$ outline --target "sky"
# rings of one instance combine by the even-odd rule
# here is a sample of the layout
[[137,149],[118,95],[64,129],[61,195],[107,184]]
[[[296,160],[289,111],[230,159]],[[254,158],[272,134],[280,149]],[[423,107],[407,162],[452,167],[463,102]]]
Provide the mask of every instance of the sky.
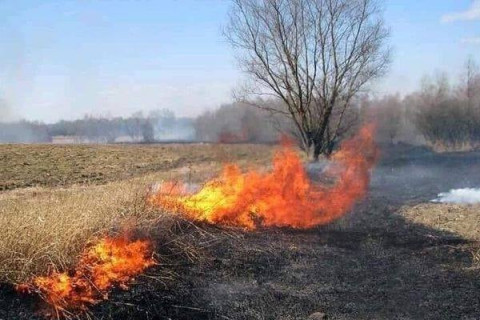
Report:
[[[178,116],[194,116],[233,101],[232,90],[243,82],[244,76],[239,72],[231,49],[220,32],[225,24],[230,3],[226,0],[79,0],[75,1],[61,0],[1,0],[0,5],[0,98],[10,110],[8,117],[42,121],[48,123],[63,119],[77,119],[85,115],[106,116],[127,116],[139,110],[170,109]],[[423,76],[445,71],[457,79],[468,56],[472,56],[480,63],[480,0],[385,0],[385,20],[391,31],[390,44],[393,50],[393,62],[388,75],[371,86],[375,94],[397,93],[405,94],[417,89]],[[1,117],[7,117],[6,113],[0,113]]]

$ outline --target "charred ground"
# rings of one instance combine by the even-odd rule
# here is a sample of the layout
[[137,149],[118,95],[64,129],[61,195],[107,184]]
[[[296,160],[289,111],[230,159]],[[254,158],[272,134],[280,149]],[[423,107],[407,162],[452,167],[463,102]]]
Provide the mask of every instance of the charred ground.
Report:
[[[323,311],[332,319],[477,319],[480,315],[480,270],[473,253],[479,250],[479,239],[461,236],[434,228],[435,222],[418,224],[406,219],[400,209],[430,200],[439,192],[456,187],[474,187],[480,184],[478,153],[452,154],[435,154],[420,148],[398,146],[394,149],[383,148],[381,161],[373,175],[369,196],[346,217],[332,225],[305,231],[284,229],[269,229],[246,233],[239,230],[227,230],[201,224],[202,233],[196,232],[197,226],[189,226],[183,229],[193,242],[203,243],[201,261],[192,261],[184,257],[172,261],[175,274],[170,280],[155,281],[151,278],[163,273],[167,265],[160,265],[137,279],[130,291],[117,290],[110,295],[110,300],[95,307],[91,312],[94,319],[305,319],[315,311]],[[0,292],[0,319],[36,319],[33,311],[38,303],[35,299],[19,296],[6,285]]]

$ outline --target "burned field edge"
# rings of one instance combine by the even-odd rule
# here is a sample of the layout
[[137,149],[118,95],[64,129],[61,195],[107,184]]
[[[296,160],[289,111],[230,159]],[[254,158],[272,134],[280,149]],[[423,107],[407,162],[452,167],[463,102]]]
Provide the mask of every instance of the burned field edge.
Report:
[[[304,319],[316,310],[327,313],[331,319],[405,318],[446,319],[464,316],[474,318],[479,310],[478,297],[480,286],[472,252],[478,248],[478,239],[455,231],[454,225],[450,230],[439,231],[433,221],[412,220],[403,210],[408,210],[381,198],[388,195],[371,194],[367,199],[357,206],[349,216],[329,226],[309,230],[269,229],[246,233],[239,230],[218,228],[203,224],[177,223],[172,232],[190,244],[203,244],[193,249],[200,253],[193,262],[191,256],[176,257],[138,277],[128,291],[117,289],[110,293],[108,300],[91,309],[92,315],[106,319],[147,319],[156,317],[160,319]],[[2,287],[0,299],[3,312],[0,316],[6,319],[33,319],[37,317],[32,312],[38,305],[38,300],[14,295],[11,289]],[[162,240],[158,239],[158,248],[162,249]],[[162,251],[168,257],[170,253]]]
[[[182,221],[177,222],[172,230],[187,244],[204,244],[195,248],[196,256],[178,255],[179,250],[161,246],[162,240],[158,238],[160,255],[167,257],[162,264],[137,277],[128,291],[117,289],[109,293],[109,300],[95,306],[90,310],[91,315],[105,319],[226,319],[305,319],[310,314],[317,311],[325,312],[331,319],[391,319],[396,317],[434,319],[446,319],[466,315],[475,316],[479,307],[476,293],[480,286],[477,270],[471,268],[470,249],[476,242],[407,221],[390,211],[381,211],[368,219],[351,224],[359,214],[366,215],[376,206],[367,202],[357,207],[352,215],[333,225],[306,230],[271,228],[250,232]],[[7,319],[8,311],[13,319],[38,319],[28,311],[38,309],[38,300],[18,298],[12,299],[13,292],[3,291],[3,297],[7,298],[3,316]],[[376,219],[386,220],[372,229],[371,224]],[[456,292],[452,296],[452,286]]]

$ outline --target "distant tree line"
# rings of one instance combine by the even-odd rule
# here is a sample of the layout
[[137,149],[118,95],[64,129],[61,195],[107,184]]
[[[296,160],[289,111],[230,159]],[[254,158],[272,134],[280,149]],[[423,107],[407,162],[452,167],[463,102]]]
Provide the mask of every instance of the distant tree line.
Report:
[[[438,151],[460,151],[480,148],[480,71],[473,59],[469,59],[458,81],[451,81],[446,74],[439,74],[433,77],[425,77],[418,90],[407,95],[391,94],[376,96],[365,94],[358,94],[353,98],[349,109],[333,112],[322,142],[326,155],[330,154],[344,138],[354,134],[361,123],[372,121],[377,122],[377,141],[384,144],[392,144],[403,143],[429,146]],[[196,138],[203,141],[232,142],[268,142],[277,140],[281,131],[297,139],[299,134],[287,117],[283,117],[283,110],[288,107],[279,100],[271,99],[225,105],[214,111],[205,112],[195,120]],[[281,112],[269,112],[272,110]]]
[[11,122],[0,122],[0,142],[19,143],[32,143],[51,142],[57,137],[70,137],[77,142],[102,143],[112,143],[117,141],[128,142],[153,142],[157,140],[190,140],[194,139],[193,125],[193,120],[188,118],[177,118],[174,113],[168,110],[155,110],[146,115],[141,112],[137,112],[128,117],[102,117],[86,116],[82,119],[70,121],[62,120],[52,124],[45,124],[40,122],[23,120]]
[[380,141],[394,143],[403,141],[409,143],[426,144],[438,151],[458,151],[476,149],[480,147],[480,72],[473,59],[469,59],[460,80],[452,83],[446,74],[439,74],[433,78],[425,78],[420,89],[402,98],[398,95],[389,95],[378,98],[365,98],[364,105],[369,111],[369,117],[375,119],[378,124],[378,136]]
[[36,121],[32,122],[24,120],[12,122],[0,122],[0,143],[26,143],[45,142],[49,142],[51,141],[49,133],[48,126],[42,123]]
[[415,122],[419,130],[424,136],[428,143],[435,149],[440,151],[459,150],[468,150],[480,147],[480,74],[478,69],[473,60],[469,60],[466,65],[465,71],[461,81],[453,86],[445,75],[440,76],[434,81],[426,82],[422,91],[418,94],[417,101],[413,101],[417,110],[415,114]]
[[222,105],[219,109],[205,112],[196,118],[194,123],[196,139],[200,141],[210,142],[231,143],[273,142],[278,140],[279,132],[278,124],[267,112],[243,103],[242,102]]
[[[329,124],[324,135],[322,144],[327,155],[333,151],[342,139],[354,133],[360,123],[374,120],[377,124],[377,139],[380,143],[395,144],[401,142],[412,144],[426,144],[438,151],[453,151],[480,148],[480,72],[474,61],[470,58],[459,81],[450,81],[446,74],[424,79],[420,89],[408,95],[391,94],[378,97],[359,93],[352,99],[350,108],[332,113]],[[229,143],[268,143],[277,142],[282,132],[301,141],[301,135],[283,111],[288,107],[279,99],[260,100],[226,104],[215,110],[205,112],[195,118],[179,118],[170,110],[155,110],[145,114],[137,112],[128,117],[98,117],[86,116],[82,119],[71,121],[61,121],[51,124],[21,120],[14,122],[0,122],[0,142],[50,142],[57,136],[75,137],[78,142],[108,143],[115,142],[194,141]]]

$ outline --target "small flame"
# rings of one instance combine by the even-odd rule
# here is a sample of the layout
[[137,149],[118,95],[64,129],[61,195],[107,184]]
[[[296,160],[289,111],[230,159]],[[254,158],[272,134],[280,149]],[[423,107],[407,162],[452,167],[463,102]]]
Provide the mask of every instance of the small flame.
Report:
[[338,165],[329,169],[327,175],[338,177],[333,185],[316,184],[310,181],[298,155],[290,146],[286,145],[274,155],[273,170],[268,173],[262,173],[254,170],[243,173],[236,164],[227,164],[219,178],[209,181],[196,194],[189,194],[186,184],[167,182],[160,186],[159,191],[149,198],[150,203],[167,210],[184,214],[192,219],[211,223],[243,227],[249,229],[255,229],[257,225],[300,228],[307,228],[328,223],[342,216],[352,208],[355,202],[366,194],[370,176],[369,172],[377,159],[377,150],[374,140],[374,125],[367,125],[361,129],[357,135],[343,143],[339,151],[331,157]]
[[30,283],[17,285],[17,290],[26,293],[37,292],[52,307],[55,314],[47,312],[46,316],[51,315],[67,314],[71,312],[87,310],[88,306],[108,298],[108,290],[117,285],[123,288],[127,288],[127,283],[135,276],[156,263],[149,255],[151,245],[148,241],[140,240],[131,242],[125,237],[107,238],[101,240],[86,250],[82,255],[74,271],[70,273],[64,272],[53,272],[48,276],[35,277]]

